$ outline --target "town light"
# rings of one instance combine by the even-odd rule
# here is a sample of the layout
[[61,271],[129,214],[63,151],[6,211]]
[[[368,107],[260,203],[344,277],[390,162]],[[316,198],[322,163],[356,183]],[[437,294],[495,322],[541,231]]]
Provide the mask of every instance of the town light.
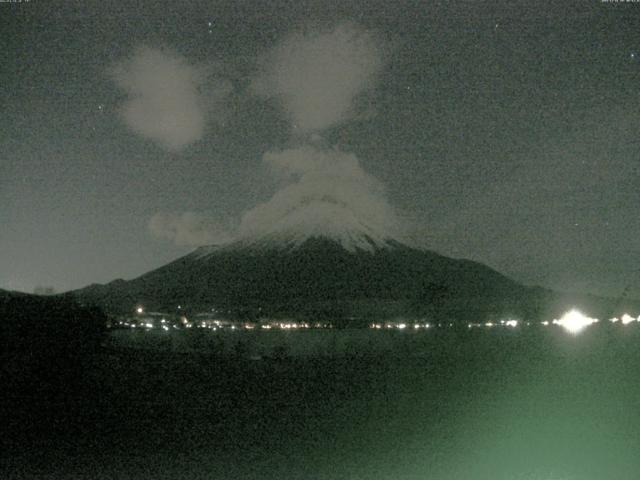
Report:
[[625,313],[621,318],[621,321],[623,325],[626,325],[632,322],[636,321],[636,319]]
[[564,314],[562,318],[553,322],[561,326],[571,333],[576,334],[582,331],[586,327],[592,324],[597,322],[597,319],[587,317],[587,316],[576,310],[572,310]]

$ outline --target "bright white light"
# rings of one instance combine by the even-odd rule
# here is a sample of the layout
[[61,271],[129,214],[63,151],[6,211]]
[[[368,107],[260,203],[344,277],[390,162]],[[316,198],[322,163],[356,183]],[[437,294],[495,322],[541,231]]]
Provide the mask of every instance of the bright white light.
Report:
[[516,320],[509,320],[505,322],[505,325],[511,327],[517,327],[518,323],[518,321]]
[[136,311],[138,314],[142,314],[144,311],[143,307],[138,307],[137,306]]
[[144,325],[148,328],[153,328],[153,324],[151,323],[147,323]]
[[167,331],[170,329],[165,325],[163,325],[162,328],[163,330]]
[[611,323],[616,323],[620,320],[616,317],[612,318],[610,320]]
[[586,316],[580,312],[576,310],[572,310],[564,314],[562,318],[554,322],[561,326],[571,333],[576,334],[583,330],[586,327],[592,324],[597,322],[597,320]]
[[402,323],[400,324],[398,324],[397,327],[399,329],[404,329],[406,328],[406,324]]
[[549,322],[547,321],[543,321],[540,323],[544,326],[548,326],[549,324]]
[[487,327],[492,327],[495,325],[491,322],[486,322],[485,325]]
[[632,322],[636,321],[636,319],[625,313],[621,318],[621,321],[623,325],[626,325]]

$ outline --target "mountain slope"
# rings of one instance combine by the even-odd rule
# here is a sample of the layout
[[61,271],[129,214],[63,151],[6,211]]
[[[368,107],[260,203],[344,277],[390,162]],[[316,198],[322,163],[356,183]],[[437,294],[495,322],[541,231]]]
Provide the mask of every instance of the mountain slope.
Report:
[[360,238],[352,251],[336,241],[323,237],[310,237],[301,242],[269,239],[237,242],[223,246],[201,248],[173,262],[130,281],[118,280],[105,285],[95,285],[76,291],[75,295],[85,303],[96,304],[111,312],[131,312],[139,303],[150,309],[174,312],[179,304],[183,311],[197,311],[224,310],[226,315],[247,318],[266,316],[288,316],[310,318],[350,319],[351,324],[363,324],[374,320],[401,316],[427,318],[437,321],[479,321],[509,317],[524,319],[555,318],[566,308],[583,305],[592,315],[608,315],[616,306],[614,301],[583,295],[569,297],[536,287],[526,287],[483,265],[472,261],[447,258],[430,251],[414,248],[393,240],[371,241],[364,245]]

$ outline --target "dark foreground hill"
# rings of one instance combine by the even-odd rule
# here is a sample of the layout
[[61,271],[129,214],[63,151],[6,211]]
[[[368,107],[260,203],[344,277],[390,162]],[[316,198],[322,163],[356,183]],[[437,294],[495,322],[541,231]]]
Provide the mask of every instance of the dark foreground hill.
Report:
[[47,391],[70,389],[77,378],[84,358],[88,355],[98,350],[105,330],[106,316],[97,309],[80,306],[72,296],[40,296],[0,290],[0,338],[2,342],[0,357],[2,364],[3,387],[11,392],[20,391],[26,402],[42,395]]
[[325,319],[356,326],[391,318],[424,318],[435,321],[481,321],[508,317],[529,320],[554,318],[568,308],[581,307],[590,315],[604,317],[623,307],[614,300],[585,295],[564,295],[542,288],[524,286],[480,263],[446,257],[427,250],[414,248],[394,241],[364,249],[346,249],[338,243],[324,238],[313,238],[294,246],[284,243],[236,243],[220,247],[204,247],[171,263],[130,281],[118,280],[105,285],[93,285],[73,293],[85,304],[98,305],[113,313],[132,312],[137,304],[149,309],[174,312],[180,306],[182,311],[216,311],[239,318],[282,317]]
[[[15,458],[25,452],[35,452],[51,444],[54,432],[71,431],[80,415],[94,413],[97,398],[94,385],[89,382],[95,361],[95,355],[99,353],[104,336],[106,317],[98,310],[81,306],[70,296],[38,296],[0,290],[0,421],[3,431],[0,448],[10,458]],[[10,468],[8,472],[0,472],[1,478],[29,478]]]

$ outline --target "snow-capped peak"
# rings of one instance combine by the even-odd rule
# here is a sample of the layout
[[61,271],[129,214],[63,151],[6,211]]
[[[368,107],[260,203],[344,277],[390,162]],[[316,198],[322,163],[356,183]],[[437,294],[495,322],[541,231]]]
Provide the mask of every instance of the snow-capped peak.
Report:
[[200,256],[207,256],[216,252],[229,249],[290,250],[297,249],[311,239],[325,239],[336,243],[346,250],[353,253],[357,251],[373,252],[378,249],[390,248],[398,244],[407,244],[399,234],[391,235],[380,225],[360,219],[345,209],[334,205],[330,209],[324,204],[297,209],[281,219],[267,229],[239,236],[235,241],[225,244],[200,248],[196,253]]
[[376,222],[374,215],[368,218],[357,215],[346,207],[332,202],[323,201],[319,202],[311,202],[290,212],[259,232],[250,232],[239,239],[244,243],[250,245],[256,245],[287,246],[291,248],[296,248],[312,238],[322,238],[334,241],[350,252],[358,250],[371,252],[378,248],[388,247],[392,241],[403,243],[399,235],[393,236],[388,230],[388,225]]

